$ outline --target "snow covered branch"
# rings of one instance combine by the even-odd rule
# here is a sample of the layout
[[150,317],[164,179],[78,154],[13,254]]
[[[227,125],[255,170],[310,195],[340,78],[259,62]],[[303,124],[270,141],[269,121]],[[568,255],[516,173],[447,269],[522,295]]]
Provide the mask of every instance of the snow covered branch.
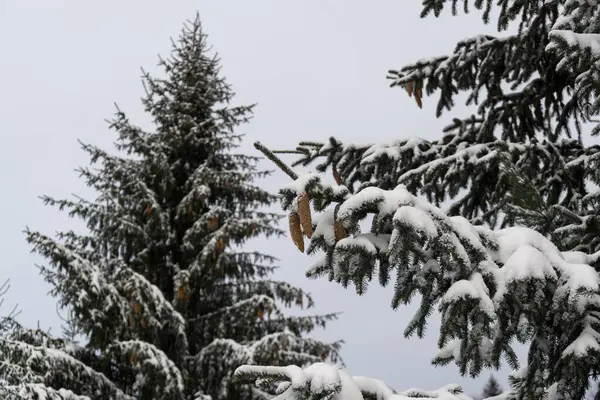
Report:
[[537,187],[541,196],[565,207],[574,208],[577,204],[580,181],[575,178],[582,174],[585,168],[583,164],[571,164],[568,172],[562,165],[584,156],[599,153],[600,149],[586,148],[576,140],[564,139],[554,142],[546,140],[517,143],[498,139],[492,136],[483,143],[473,143],[473,137],[477,136],[483,121],[475,118],[462,121],[457,120],[447,127],[443,139],[428,141],[416,137],[382,143],[345,144],[333,138],[325,143],[302,143],[298,148],[300,155],[293,164],[307,166],[314,163],[316,171],[324,173],[329,167],[352,194],[371,185],[390,190],[403,183],[412,194],[421,193],[431,202],[438,205],[449,200],[448,213],[487,223],[491,226],[499,225],[499,215],[506,202],[506,194],[511,188],[509,178],[502,168],[503,160],[508,157],[521,174],[526,174]]
[[[600,17],[597,12],[597,5],[595,1],[566,0],[560,11],[560,17],[556,19],[549,34],[550,41],[545,50],[550,54],[556,55],[558,59],[556,69],[561,72],[571,74],[574,82],[574,94],[571,101],[573,110],[579,113],[584,120],[589,120],[600,113],[600,99],[598,95],[598,88],[600,84]],[[600,126],[596,125],[592,133],[597,135],[600,131]]]
[[[0,354],[6,364],[0,374],[0,380],[5,380],[6,386],[19,393],[43,393],[43,390],[49,393],[60,392],[52,388],[60,387],[67,388],[83,395],[92,396],[99,395],[117,400],[132,400],[132,398],[121,391],[117,385],[109,380],[106,376],[61,350],[48,347],[36,346],[23,342],[16,341],[5,337],[0,337]],[[66,399],[77,398],[78,397],[51,397]],[[70,392],[65,390],[64,395]]]
[[322,400],[361,400],[365,399],[388,400],[432,399],[445,400],[470,400],[458,385],[449,385],[436,390],[428,391],[416,389],[410,389],[401,393],[397,393],[380,380],[359,376],[351,377],[345,370],[335,366],[323,363],[315,363],[304,369],[293,365],[282,367],[269,367],[245,365],[238,368],[235,372],[235,377],[239,382],[256,383],[257,386],[269,389],[277,395],[273,400],[281,400],[291,398],[301,400],[307,399]]
[[[312,218],[310,233],[302,223],[303,234],[310,237],[308,253],[322,251],[321,255],[306,274],[312,277],[324,275],[344,286],[353,284],[361,295],[376,276],[383,287],[393,280],[392,308],[411,302],[415,293],[421,296],[421,305],[404,334],[423,336],[428,317],[436,306],[443,316],[438,343],[439,350],[434,360],[437,365],[455,361],[463,374],[478,375],[484,367],[497,368],[504,357],[514,369],[518,366],[512,346],[513,339],[531,345],[530,357],[539,355],[544,368],[554,372],[548,377],[535,374],[526,378],[539,380],[540,386],[547,388],[556,383],[558,393],[569,392],[579,383],[571,379],[570,368],[595,368],[593,358],[600,355],[600,277],[590,264],[600,259],[600,253],[560,252],[555,245],[538,232],[521,226],[492,231],[482,225],[473,225],[463,217],[449,217],[440,209],[421,198],[413,195],[401,184],[391,191],[369,186],[352,195],[344,186],[333,187],[320,181],[319,175],[307,174],[281,189],[283,209],[299,213],[299,198],[309,197],[317,210],[324,209],[323,214]],[[361,225],[371,218],[370,232],[362,232]],[[556,321],[560,321],[561,329],[555,330]]]

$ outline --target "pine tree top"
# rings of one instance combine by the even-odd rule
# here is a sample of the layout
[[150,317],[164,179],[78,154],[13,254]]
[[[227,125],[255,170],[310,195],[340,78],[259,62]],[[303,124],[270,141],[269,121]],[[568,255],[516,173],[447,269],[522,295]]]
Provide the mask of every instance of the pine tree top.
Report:
[[494,376],[495,375],[491,375],[484,387],[482,393],[482,399],[486,399],[492,397],[497,396],[503,393],[503,391],[500,385]]

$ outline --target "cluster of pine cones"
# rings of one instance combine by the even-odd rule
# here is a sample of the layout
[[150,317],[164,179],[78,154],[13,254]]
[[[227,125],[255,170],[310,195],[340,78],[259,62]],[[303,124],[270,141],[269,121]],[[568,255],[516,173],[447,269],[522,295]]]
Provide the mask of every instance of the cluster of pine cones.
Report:
[[[304,244],[304,234],[310,239],[313,233],[313,228],[311,211],[310,206],[310,199],[307,193],[303,192],[297,197],[297,211],[292,211],[289,215],[289,230],[293,241],[297,248],[303,253],[305,249]],[[336,220],[334,223],[334,234],[336,243],[340,240],[348,236],[347,231],[340,220]]]

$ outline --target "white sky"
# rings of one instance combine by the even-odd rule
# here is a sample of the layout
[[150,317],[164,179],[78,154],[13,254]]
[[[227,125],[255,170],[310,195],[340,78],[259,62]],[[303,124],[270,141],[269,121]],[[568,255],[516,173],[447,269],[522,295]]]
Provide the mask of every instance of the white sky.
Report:
[[[425,98],[423,111],[401,89],[390,89],[385,77],[388,70],[422,58],[451,52],[456,41],[478,33],[492,33],[494,25],[484,29],[478,13],[466,17],[419,20],[420,2],[395,0],[361,1],[322,0],[288,1],[118,1],[0,0],[0,187],[4,190],[0,206],[5,209],[0,230],[0,250],[4,257],[0,268],[0,280],[10,277],[12,286],[1,312],[7,312],[16,301],[22,310],[21,321],[33,325],[36,321],[58,333],[60,322],[52,299],[34,264],[42,261],[31,253],[22,233],[25,226],[50,234],[56,230],[80,226],[52,209],[44,208],[37,196],[92,195],[72,170],[88,162],[76,139],[109,148],[114,137],[103,120],[112,116],[114,101],[138,124],[148,126],[148,117],[142,113],[139,99],[143,92],[139,77],[141,67],[154,72],[158,54],[168,55],[171,37],[177,36],[183,22],[199,11],[209,40],[222,59],[223,72],[238,93],[237,103],[258,103],[255,119],[245,128],[248,136],[243,148],[250,152],[256,139],[273,148],[292,148],[301,140],[326,140],[331,134],[344,141],[373,142],[415,136],[436,139],[451,115],[435,120],[435,99]],[[328,281],[308,281],[303,275],[310,258],[297,252],[290,239],[257,242],[258,247],[282,259],[280,277],[313,293],[317,303],[316,312],[344,311],[342,317],[326,331],[315,334],[321,339],[345,339],[343,354],[350,373],[381,378],[398,390],[412,387],[433,388],[452,382],[461,383],[468,393],[478,394],[488,373],[476,381],[460,377],[454,365],[435,369],[429,362],[435,351],[435,323],[426,339],[403,340],[402,333],[414,307],[391,311],[392,290],[373,287],[363,298]],[[273,192],[288,178],[280,171],[262,185]],[[456,116],[466,116],[465,107],[456,107]],[[505,386],[507,375],[501,372],[498,377]]]

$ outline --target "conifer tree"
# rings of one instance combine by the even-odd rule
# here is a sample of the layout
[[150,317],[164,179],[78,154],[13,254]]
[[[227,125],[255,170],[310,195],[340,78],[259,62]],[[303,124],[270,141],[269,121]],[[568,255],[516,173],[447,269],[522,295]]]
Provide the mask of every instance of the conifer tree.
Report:
[[[437,205],[450,200],[449,215],[460,215],[475,223],[487,223],[494,228],[515,225],[514,215],[505,213],[512,185],[502,166],[506,156],[517,169],[519,175],[530,180],[540,197],[554,208],[556,229],[584,231],[585,235],[571,235],[563,250],[583,249],[590,252],[600,251],[597,205],[597,194],[590,193],[588,184],[592,160],[600,154],[600,146],[586,146],[581,136],[583,128],[593,121],[600,108],[596,95],[599,84],[597,70],[599,21],[594,1],[564,0],[534,1],[501,0],[498,4],[498,36],[480,35],[460,41],[451,54],[421,60],[391,71],[388,76],[392,87],[404,88],[416,101],[415,107],[432,108],[429,98],[438,93],[436,117],[453,110],[456,95],[467,95],[467,105],[473,106],[473,114],[465,117],[452,116],[452,121],[434,141],[400,137],[387,143],[343,143],[333,137],[326,143],[301,142],[295,151],[301,155],[293,165],[316,164],[316,170],[323,172],[330,167],[352,192],[374,185],[383,189],[392,189],[401,182],[414,194],[421,193]],[[425,0],[421,17],[439,15],[449,3],[445,0]],[[482,12],[484,22],[489,23],[493,4],[491,0],[474,2],[475,8]],[[452,1],[452,14],[459,14],[458,2]],[[463,0],[464,11],[468,12],[471,2]],[[595,136],[600,131],[597,125],[592,131]],[[517,30],[511,34],[503,33],[510,29]]]
[[74,326],[89,339],[87,345],[79,346],[14,326],[3,337],[1,354],[10,358],[13,369],[26,381],[55,392],[69,390],[57,398],[68,399],[78,395],[96,399],[263,399],[266,393],[251,386],[232,386],[231,377],[235,368],[242,364],[304,365],[327,359],[338,362],[338,343],[328,344],[305,337],[309,332],[335,318],[335,314],[306,316],[285,316],[281,306],[313,306],[310,296],[299,288],[272,279],[274,257],[241,247],[249,238],[278,236],[283,233],[276,225],[280,215],[262,210],[277,198],[256,186],[254,182],[268,173],[257,169],[257,158],[235,153],[241,135],[238,128],[250,119],[253,106],[230,106],[234,93],[219,73],[219,60],[211,54],[198,18],[185,26],[169,58],[159,60],[166,76],[162,79],[143,73],[146,94],[142,103],[154,122],[154,131],[148,132],[133,124],[120,109],[109,125],[118,135],[113,154],[90,144],[81,144],[95,166],[79,169],[83,180],[99,194],[95,200],[43,198],[44,202],[86,222],[88,233],[60,232],[55,238],[27,229],[27,241],[48,263],[39,268],[62,307],[72,309]]
[[[359,193],[371,186],[390,191],[402,183],[412,195],[422,194],[436,206],[449,201],[448,216],[463,217],[476,226],[484,224],[493,229],[519,225],[532,227],[551,241],[567,258],[579,253],[596,254],[600,251],[600,146],[586,144],[581,136],[589,126],[594,137],[600,133],[600,126],[595,118],[599,112],[600,18],[596,1],[577,0],[521,1],[502,0],[497,3],[499,36],[481,35],[460,41],[449,55],[425,59],[389,72],[392,87],[402,87],[416,100],[416,107],[428,108],[428,97],[438,93],[436,116],[452,110],[457,94],[467,94],[467,104],[474,107],[472,116],[454,118],[437,140],[428,141],[417,138],[402,138],[385,143],[346,144],[332,137],[326,142],[300,142],[294,152],[300,155],[293,165],[314,166],[319,173],[331,168],[335,181],[344,184],[350,194]],[[532,333],[528,364],[536,366],[538,376],[531,372],[514,379],[524,397],[537,399],[556,377],[570,374],[579,380],[577,384],[560,382],[560,397],[570,390],[578,390],[570,398],[582,398],[584,391],[597,376],[598,355],[594,352],[586,353],[585,362],[565,361],[550,350],[541,332]],[[573,335],[597,337],[600,321],[595,311],[574,326]],[[559,317],[552,327],[545,327],[557,335],[550,348],[559,351],[565,344],[563,323]],[[425,0],[422,17],[432,14],[438,16],[449,3],[444,0]],[[483,20],[488,24],[494,5],[493,1],[464,2],[465,13],[472,4],[483,14]],[[599,271],[600,261],[595,256],[584,260]],[[452,1],[452,14],[458,14],[458,2]],[[514,34],[504,34],[510,28],[515,28]],[[595,349],[595,338],[589,348]]]
[[[311,173],[298,176],[272,152],[257,142],[256,146],[292,178],[293,182],[281,188],[282,207],[292,214],[302,212],[312,225],[308,231],[303,223],[301,229],[309,239],[307,253],[320,253],[307,272],[308,277],[325,276],[345,287],[353,285],[360,296],[374,279],[383,287],[393,282],[392,305],[394,309],[418,296],[421,304],[405,330],[405,336],[423,336],[428,319],[436,307],[442,314],[435,365],[444,365],[454,361],[463,375],[478,376],[484,368],[498,369],[504,360],[516,371],[511,378],[511,391],[505,394],[505,399],[583,399],[593,377],[599,375],[600,335],[598,308],[600,301],[600,275],[592,265],[600,262],[600,251],[590,254],[579,251],[562,252],[545,236],[528,227],[513,227],[494,229],[481,224],[474,224],[462,216],[450,216],[422,197],[413,195],[402,183],[391,190],[368,185],[352,194],[346,185],[325,183],[320,175]],[[515,341],[528,344],[529,349],[526,367],[520,368],[512,346]],[[306,198],[310,200],[313,209],[322,214],[307,216]],[[363,232],[361,223],[372,218],[370,231]],[[272,372],[258,369],[254,377]],[[299,243],[305,239],[301,236],[294,241]]]
[[500,395],[503,391],[501,387],[498,382],[492,374],[483,389],[481,397],[482,399],[486,399],[492,397]]

